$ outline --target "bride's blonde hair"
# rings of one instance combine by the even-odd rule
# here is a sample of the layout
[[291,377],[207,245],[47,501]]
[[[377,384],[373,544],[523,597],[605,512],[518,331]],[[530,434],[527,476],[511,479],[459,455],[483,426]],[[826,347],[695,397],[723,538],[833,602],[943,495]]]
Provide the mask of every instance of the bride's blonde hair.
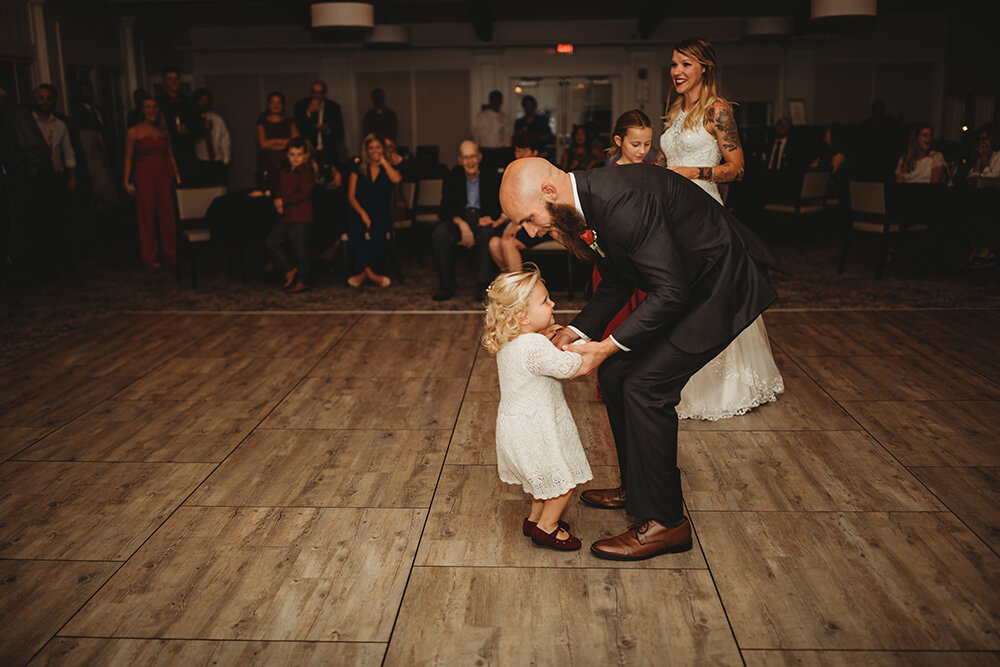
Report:
[[520,335],[519,316],[526,311],[528,299],[533,289],[542,279],[537,266],[531,263],[525,263],[520,271],[504,273],[497,277],[487,289],[485,321],[481,342],[489,352],[495,354],[508,342]]
[[[708,40],[701,38],[689,38],[676,45],[674,50],[690,58],[703,66],[702,86],[699,98],[696,102],[688,111],[682,129],[697,129],[697,125],[701,122],[705,111],[717,101],[730,104],[718,94],[716,79],[716,69],[717,59],[714,49]],[[684,96],[677,96],[672,102],[668,101],[664,119],[664,130],[670,127],[681,111]],[[669,93],[673,95],[673,86]]]

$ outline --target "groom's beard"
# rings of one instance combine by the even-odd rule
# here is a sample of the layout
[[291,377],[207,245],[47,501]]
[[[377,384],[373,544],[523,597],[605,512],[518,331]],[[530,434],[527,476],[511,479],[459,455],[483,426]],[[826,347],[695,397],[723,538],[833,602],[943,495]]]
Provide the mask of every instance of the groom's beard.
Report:
[[593,262],[596,258],[595,254],[579,236],[588,228],[582,216],[573,205],[557,204],[546,202],[546,208],[551,217],[551,222],[548,230],[554,238],[576,256],[584,261]]

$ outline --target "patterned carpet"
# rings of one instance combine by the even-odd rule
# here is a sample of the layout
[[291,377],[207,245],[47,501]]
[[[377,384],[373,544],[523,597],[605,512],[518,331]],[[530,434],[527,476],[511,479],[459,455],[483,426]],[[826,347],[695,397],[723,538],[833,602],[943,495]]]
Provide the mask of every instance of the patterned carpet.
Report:
[[[384,310],[449,311],[479,309],[471,271],[463,258],[458,259],[459,290],[453,300],[437,303],[430,298],[437,283],[429,258],[425,257],[422,267],[414,257],[403,260],[405,282],[383,289],[368,285],[358,291],[346,286],[341,266],[335,265],[319,275],[313,291],[287,296],[274,284],[263,281],[260,270],[244,284],[236,277],[227,276],[225,258],[211,255],[199,263],[199,287],[193,290],[187,280],[179,287],[172,272],[147,270],[137,265],[130,250],[123,247],[84,261],[41,284],[3,285],[0,362],[5,362],[37,349],[51,341],[123,311],[167,310],[222,311],[337,311]],[[844,274],[838,274],[839,245],[832,244],[819,248],[775,248],[791,275],[773,277],[780,299],[775,309],[1000,308],[1000,274],[995,270],[943,276],[917,276],[905,260],[889,268],[881,280],[874,281],[874,249],[860,246],[853,251]],[[589,272],[581,264],[576,271],[580,284],[572,301],[565,297],[565,264],[556,257],[541,263],[559,310],[576,310],[584,305],[582,283]],[[262,258],[255,259],[250,266],[262,267]]]

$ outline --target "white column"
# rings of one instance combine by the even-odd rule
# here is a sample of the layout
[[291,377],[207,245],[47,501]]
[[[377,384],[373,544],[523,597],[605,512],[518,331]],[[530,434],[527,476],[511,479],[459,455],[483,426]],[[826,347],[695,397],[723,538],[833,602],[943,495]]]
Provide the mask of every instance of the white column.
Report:
[[786,49],[785,72],[785,86],[783,98],[779,100],[779,108],[775,110],[776,119],[789,114],[787,101],[791,99],[801,99],[805,101],[807,122],[814,123],[817,116],[817,111],[815,107],[815,52],[813,47],[790,47]]
[[416,148],[419,144],[419,120],[417,110],[417,96],[420,92],[417,90],[416,75],[416,71],[412,68],[409,73],[410,85],[410,105],[411,127],[412,136],[411,139],[411,155],[416,155]]
[[125,98],[128,102],[129,109],[131,106],[131,92],[141,87],[138,75],[134,36],[135,17],[121,17],[119,21],[119,26],[121,42],[122,57],[125,67],[125,76],[127,91]]
[[55,20],[53,23],[56,52],[56,66],[57,76],[59,83],[59,88],[62,92],[59,105],[63,112],[68,113],[69,109],[68,101],[71,93],[67,89],[65,73],[65,69],[61,39],[61,29],[59,20]]
[[46,33],[43,0],[29,0],[28,7],[28,14],[31,33],[31,40],[35,48],[35,62],[33,88],[43,83],[51,82],[51,72]]

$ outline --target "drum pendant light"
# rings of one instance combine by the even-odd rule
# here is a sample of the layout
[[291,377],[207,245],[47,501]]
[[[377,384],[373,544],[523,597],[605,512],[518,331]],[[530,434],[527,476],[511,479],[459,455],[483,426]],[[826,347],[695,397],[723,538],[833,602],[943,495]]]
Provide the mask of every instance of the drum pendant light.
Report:
[[371,4],[360,2],[322,2],[311,4],[311,24],[313,28],[348,28],[353,29],[374,27],[374,9]]

